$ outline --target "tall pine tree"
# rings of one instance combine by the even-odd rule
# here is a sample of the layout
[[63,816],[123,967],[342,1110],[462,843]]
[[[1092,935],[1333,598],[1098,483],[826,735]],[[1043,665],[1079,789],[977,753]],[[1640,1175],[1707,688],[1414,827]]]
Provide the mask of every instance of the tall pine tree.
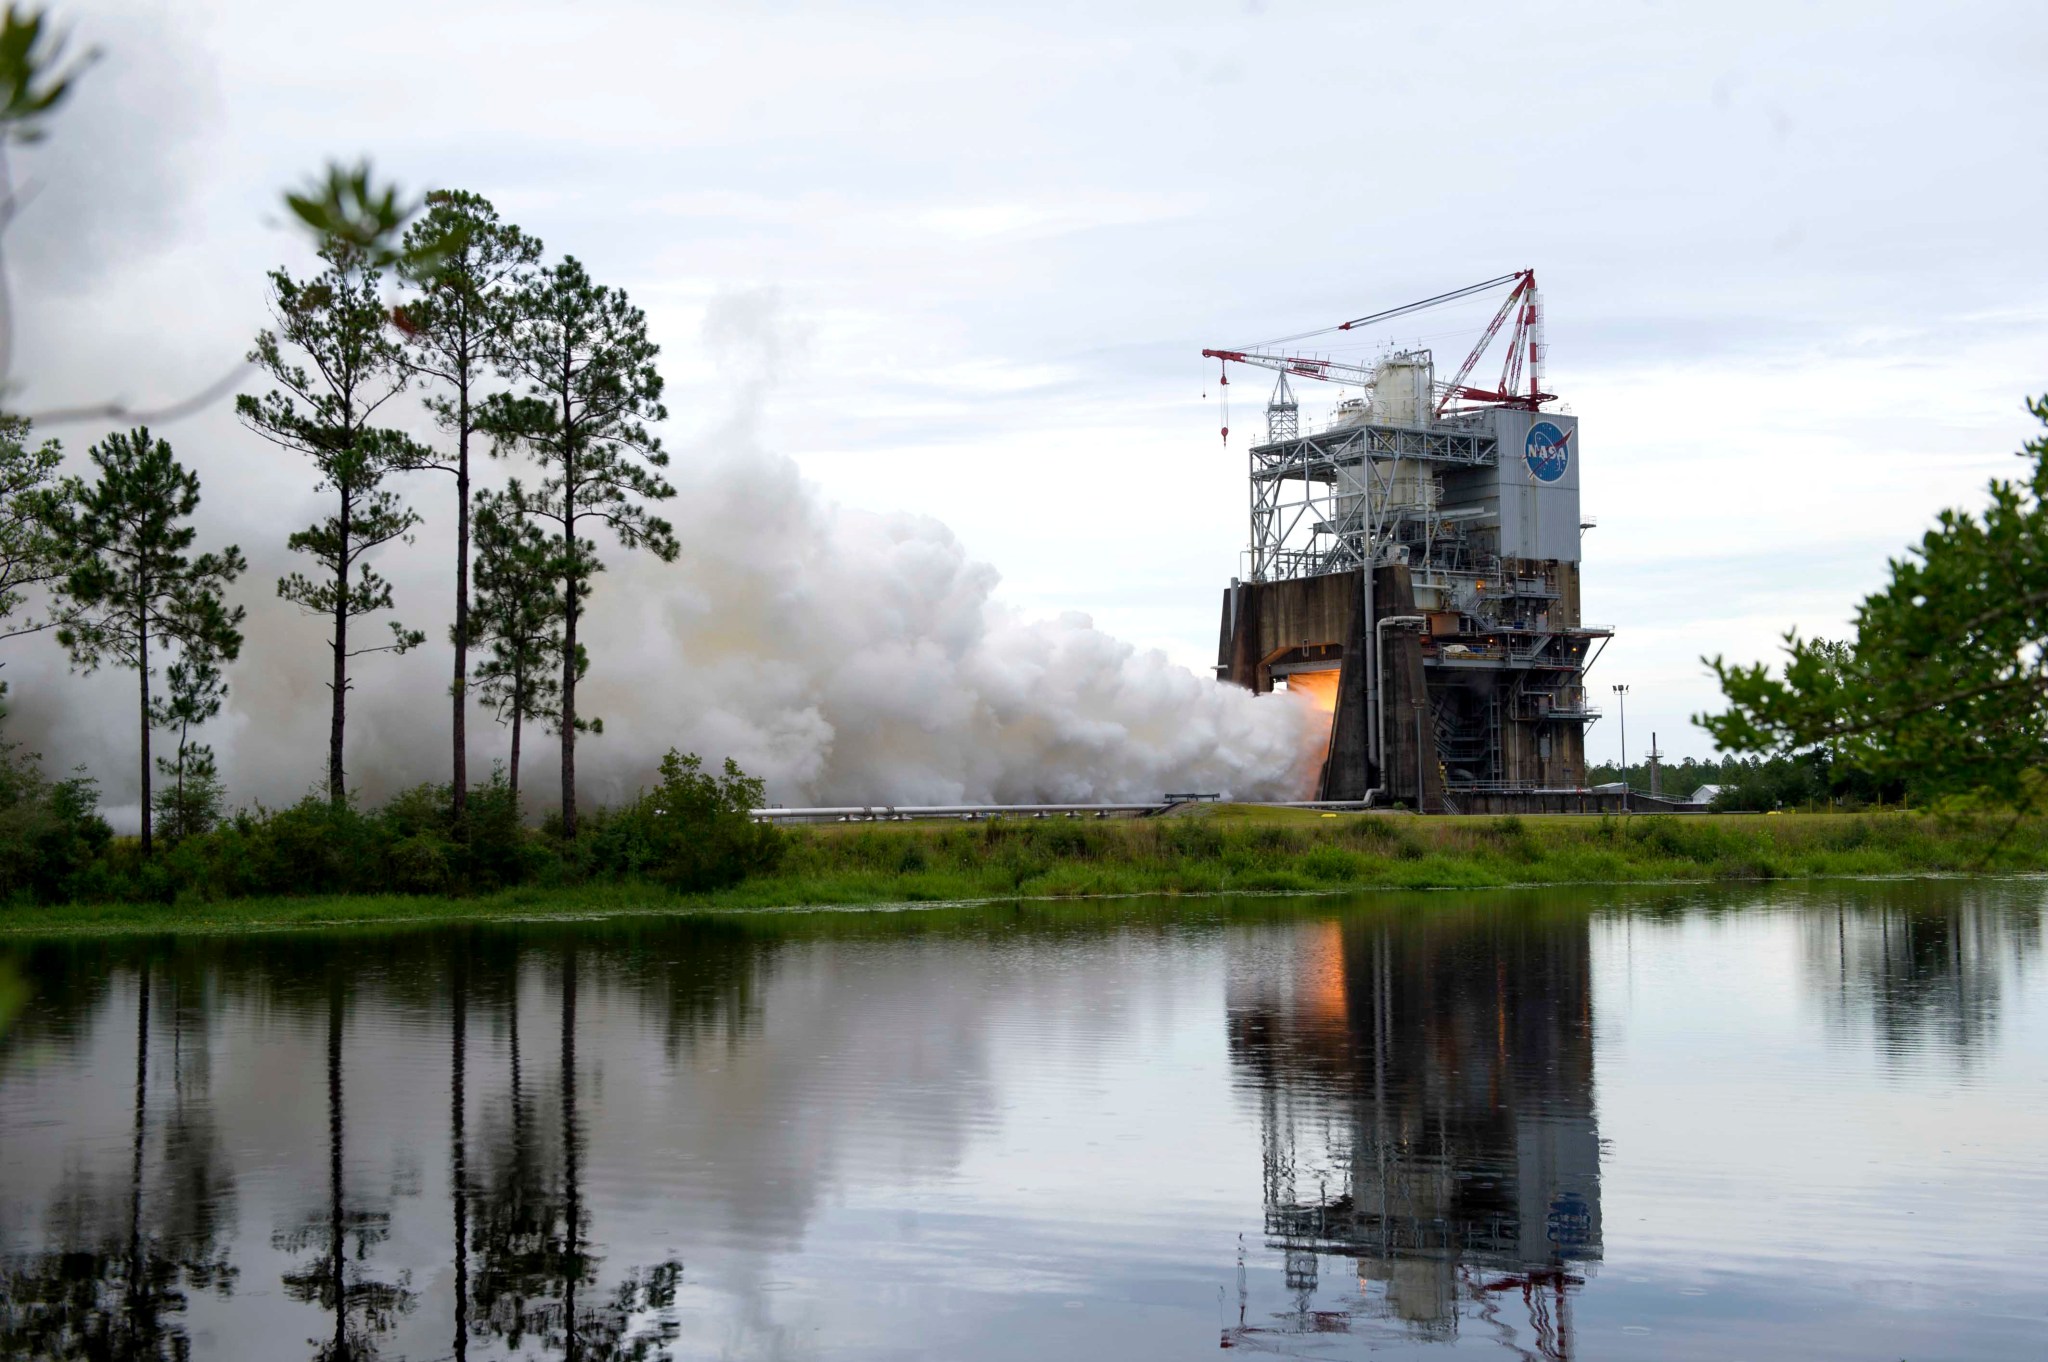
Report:
[[334,497],[334,512],[288,538],[289,547],[314,559],[317,576],[294,572],[278,581],[278,596],[331,621],[331,707],[327,769],[330,800],[345,801],[344,742],[351,659],[370,653],[406,651],[424,641],[424,634],[390,621],[391,642],[368,647],[351,647],[350,622],[392,608],[392,586],[366,562],[366,554],[393,540],[408,538],[419,517],[382,483],[389,473],[421,465],[428,452],[400,431],[376,425],[380,412],[408,383],[398,345],[387,333],[380,274],[358,245],[330,236],[319,251],[325,267],[316,277],[300,282],[281,269],[270,273],[276,329],[262,331],[249,358],[278,385],[262,397],[238,396],[237,413],[245,424],[277,445],[308,457],[318,474],[318,489]]
[[560,658],[562,643],[561,573],[556,552],[545,531],[522,513],[523,489],[516,479],[505,492],[480,494],[476,504],[476,538],[474,640],[489,649],[476,668],[480,699],[510,726],[510,782],[515,808],[518,800],[524,724],[530,721],[557,721],[560,682],[553,670]]
[[647,334],[644,314],[619,290],[595,284],[577,259],[568,257],[537,275],[518,298],[506,353],[507,367],[519,382],[519,392],[494,398],[489,419],[495,432],[526,447],[543,470],[541,483],[525,499],[525,513],[549,526],[558,561],[564,612],[559,711],[562,823],[565,836],[576,834],[575,754],[578,731],[577,684],[586,663],[577,634],[593,578],[602,566],[588,533],[603,527],[627,549],[645,548],[672,562],[678,550],[671,526],[646,505],[676,494],[658,472],[669,459],[647,425],[667,418],[660,399],[664,384],[653,363],[659,351]]
[[200,502],[199,478],[176,461],[170,444],[139,428],[106,438],[87,452],[99,475],[96,481],[68,480],[64,505],[54,513],[53,527],[73,555],[69,570],[58,586],[70,615],[58,631],[75,664],[90,671],[110,659],[137,672],[140,727],[139,763],[142,848],[146,856],[152,849],[151,734],[164,715],[151,698],[151,681],[158,658],[176,647],[196,658],[233,660],[239,653],[244,608],[226,606],[222,592],[247,566],[237,548],[187,557],[197,531],[188,521]]
[[426,397],[425,405],[454,442],[452,460],[437,459],[425,466],[453,474],[456,482],[456,549],[452,703],[452,800],[458,820],[465,809],[468,784],[466,718],[469,647],[476,638],[471,619],[471,446],[479,430],[486,381],[502,355],[510,318],[509,302],[539,259],[540,243],[500,218],[488,200],[463,191],[437,191],[426,196],[426,213],[407,230],[404,248],[424,264],[400,264],[399,273],[416,292],[393,316],[406,338],[405,361],[415,373],[435,381],[439,390]]

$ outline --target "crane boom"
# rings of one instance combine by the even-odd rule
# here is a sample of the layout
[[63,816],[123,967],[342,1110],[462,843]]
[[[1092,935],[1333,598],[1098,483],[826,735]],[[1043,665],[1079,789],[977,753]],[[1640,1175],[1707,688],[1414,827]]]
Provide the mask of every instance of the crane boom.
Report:
[[[1371,383],[1376,367],[1290,353],[1277,347],[1335,332],[1346,332],[1466,298],[1506,284],[1513,287],[1450,383],[1438,385],[1434,414],[1440,419],[1453,401],[1465,401],[1536,409],[1556,396],[1542,390],[1541,306],[1534,271],[1526,269],[1414,302],[1246,349],[1203,349],[1202,357],[1218,360],[1225,368],[1220,385],[1227,394],[1227,364],[1239,363],[1297,377],[1337,383],[1366,385]],[[1515,319],[1498,387],[1489,390],[1468,385],[1467,380],[1512,315]]]

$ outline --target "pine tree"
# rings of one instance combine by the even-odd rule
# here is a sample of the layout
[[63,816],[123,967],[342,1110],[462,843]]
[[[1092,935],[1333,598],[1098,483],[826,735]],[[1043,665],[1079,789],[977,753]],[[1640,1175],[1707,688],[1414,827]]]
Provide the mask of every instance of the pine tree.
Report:
[[646,424],[667,418],[660,400],[663,382],[653,363],[659,349],[648,336],[644,316],[621,291],[593,283],[578,260],[568,257],[539,274],[517,298],[506,363],[522,391],[492,399],[489,422],[500,438],[523,445],[542,467],[543,480],[523,503],[527,516],[549,523],[562,586],[563,632],[558,730],[561,741],[562,827],[568,837],[576,835],[575,748],[578,732],[577,683],[588,662],[576,636],[593,577],[602,567],[586,529],[607,528],[625,549],[646,548],[671,562],[679,551],[670,524],[650,512],[645,503],[671,498],[675,490],[657,474],[669,459]]
[[393,315],[406,338],[405,361],[414,373],[436,380],[442,390],[426,398],[426,406],[454,442],[453,462],[435,461],[425,466],[454,474],[456,482],[456,559],[452,702],[452,800],[458,820],[465,809],[468,784],[466,726],[468,655],[474,632],[471,621],[471,441],[480,429],[484,383],[501,356],[509,320],[508,302],[538,260],[541,244],[513,225],[501,221],[491,203],[476,195],[459,191],[437,191],[426,196],[427,212],[407,230],[404,247],[426,266],[400,266],[400,276],[418,292]]
[[222,593],[247,566],[236,547],[187,558],[197,531],[188,521],[200,502],[199,478],[176,461],[170,444],[139,428],[125,435],[114,434],[87,451],[100,476],[91,485],[74,478],[66,483],[66,505],[53,516],[53,530],[68,545],[72,563],[58,588],[71,610],[58,635],[76,665],[90,671],[110,659],[137,672],[139,693],[141,828],[144,855],[152,850],[151,735],[163,714],[152,702],[150,683],[156,663],[151,649],[181,648],[188,657],[232,660],[239,654],[244,607],[226,607]]
[[226,795],[211,747],[193,741],[193,729],[219,715],[228,692],[217,657],[202,646],[194,646],[166,670],[166,696],[152,703],[156,726],[175,731],[178,743],[174,759],[157,758],[157,770],[169,783],[156,795],[155,810],[160,830],[172,841],[209,831],[220,819]]
[[484,493],[477,498],[475,520],[476,539],[474,640],[489,647],[476,669],[480,699],[510,726],[510,783],[515,807],[518,801],[523,727],[527,721],[558,721],[560,681],[554,670],[562,651],[561,571],[555,548],[542,528],[522,513],[524,489],[515,480],[504,493]]
[[[318,578],[295,572],[279,580],[277,594],[309,614],[331,618],[331,707],[328,762],[328,796],[337,805],[345,801],[344,742],[351,659],[369,653],[407,651],[424,641],[424,634],[390,621],[391,642],[361,649],[350,647],[350,621],[392,608],[392,586],[365,561],[371,551],[394,540],[407,540],[420,517],[382,484],[388,473],[421,465],[427,451],[399,431],[374,424],[382,408],[407,385],[398,345],[386,335],[387,314],[380,295],[381,274],[358,245],[331,236],[319,251],[326,269],[303,283],[281,269],[270,274],[277,331],[263,330],[250,357],[278,386],[260,398],[245,394],[236,399],[237,413],[245,424],[274,443],[310,458],[319,476],[318,488],[335,496],[335,512],[288,537],[288,547],[311,557],[320,569]],[[286,346],[306,356],[310,370],[287,359]]]

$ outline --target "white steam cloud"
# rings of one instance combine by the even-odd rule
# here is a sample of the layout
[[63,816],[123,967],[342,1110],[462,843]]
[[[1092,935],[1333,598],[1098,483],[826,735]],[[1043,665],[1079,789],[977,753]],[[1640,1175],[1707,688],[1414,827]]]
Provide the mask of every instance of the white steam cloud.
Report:
[[946,527],[926,517],[863,513],[823,503],[788,459],[756,453],[684,460],[677,521],[685,552],[674,566],[639,561],[603,582],[593,640],[592,711],[606,716],[608,736],[591,743],[594,793],[605,799],[631,793],[650,766],[642,742],[735,757],[784,803],[923,803],[1151,799],[1168,789],[1200,789],[1250,798],[1297,797],[1316,748],[1312,720],[1299,703],[1224,686],[1105,634],[1079,613],[1040,621],[1019,617],[993,598],[998,574],[971,559]]
[[[1028,619],[996,599],[999,576],[931,517],[857,510],[828,502],[790,458],[761,448],[749,424],[742,418],[710,438],[675,451],[676,499],[661,506],[683,547],[677,563],[607,549],[583,630],[592,665],[578,705],[606,728],[578,742],[580,794],[604,803],[630,798],[652,781],[660,755],[672,746],[716,762],[731,755],[782,805],[1152,800],[1169,790],[1213,791],[1240,798],[1303,798],[1312,780],[1324,721],[1285,693],[1257,698],[1105,634],[1080,613]],[[213,411],[176,443],[200,456],[207,490],[201,545],[239,541],[253,564],[233,595],[250,610],[242,658],[229,669],[229,707],[199,738],[214,745],[236,802],[287,803],[322,784],[327,710],[325,625],[276,600],[270,585],[294,563],[282,536],[327,510],[298,466]],[[372,805],[403,785],[448,779],[449,480],[425,475],[399,485],[428,519],[416,544],[383,549],[374,564],[396,584],[397,618],[428,631],[429,644],[404,658],[365,656],[354,665],[347,748],[349,783]],[[134,676],[121,671],[73,677],[49,636],[9,645],[10,737],[43,754],[52,773],[82,765],[98,780],[116,826],[136,825]],[[772,291],[719,299],[706,315],[703,342],[733,378],[737,413],[761,408],[760,384],[738,376],[778,372],[792,339]],[[521,779],[530,807],[549,808],[559,799],[558,747],[537,725],[528,725]],[[469,723],[472,779],[506,756],[507,730],[474,710]],[[484,478],[532,471],[487,462]]]

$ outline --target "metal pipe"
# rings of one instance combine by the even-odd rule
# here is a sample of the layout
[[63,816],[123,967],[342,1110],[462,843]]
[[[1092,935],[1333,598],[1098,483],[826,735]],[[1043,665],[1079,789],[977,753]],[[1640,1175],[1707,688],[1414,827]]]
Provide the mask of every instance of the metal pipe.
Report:
[[771,807],[750,810],[750,817],[766,821],[794,818],[820,818],[835,817],[877,819],[917,817],[956,817],[991,814],[1013,814],[1030,815],[1068,813],[1157,812],[1172,806],[1166,800],[1140,803],[1000,804],[971,804],[940,806],[910,806],[884,805],[802,807],[793,808]]
[[[962,817],[986,815],[1042,815],[1062,813],[1159,813],[1182,801],[1158,801],[1146,803],[1116,803],[1019,805],[991,804],[936,806],[907,806],[885,805],[756,808],[750,811],[750,817],[764,821],[798,818],[900,819],[918,817]],[[1374,807],[1371,797],[1356,800],[1302,801],[1241,801],[1249,807],[1259,807],[1340,810],[1359,810]]]

